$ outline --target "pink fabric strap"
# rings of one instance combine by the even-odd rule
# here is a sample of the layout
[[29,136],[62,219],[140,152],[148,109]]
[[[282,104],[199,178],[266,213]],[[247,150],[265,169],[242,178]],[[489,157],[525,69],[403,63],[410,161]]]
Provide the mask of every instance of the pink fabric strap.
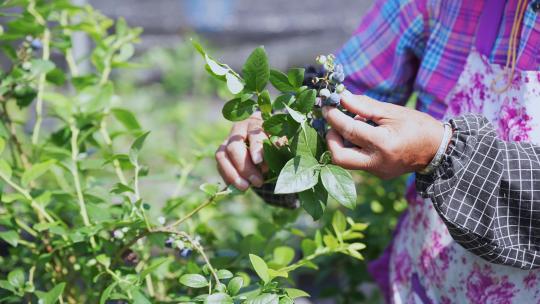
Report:
[[475,44],[477,51],[489,58],[498,34],[498,33],[506,3],[506,0],[488,0],[484,2],[484,6],[477,30],[476,40]]

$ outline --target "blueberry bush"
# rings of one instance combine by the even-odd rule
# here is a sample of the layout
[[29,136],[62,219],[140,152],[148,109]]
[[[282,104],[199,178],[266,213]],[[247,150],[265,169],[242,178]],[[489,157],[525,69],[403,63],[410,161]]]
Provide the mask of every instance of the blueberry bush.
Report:
[[[303,231],[293,224],[299,212],[275,210],[269,212],[269,218],[251,217],[257,221],[235,223],[237,227],[257,232],[236,235],[235,229],[213,224],[228,216],[221,213],[224,204],[254,196],[198,178],[197,169],[207,161],[215,147],[184,153],[186,158],[178,157],[173,151],[163,156],[168,166],[156,165],[159,155],[145,153],[153,147],[146,145],[160,129],[154,122],[151,134],[119,92],[123,89],[110,77],[119,70],[141,67],[131,62],[142,29],[129,27],[123,19],[112,20],[89,6],[75,6],[69,1],[8,0],[0,3],[0,44],[9,64],[0,74],[0,187],[0,303],[292,303],[295,298],[309,296],[291,280],[296,272],[317,268],[318,262],[339,253],[361,260],[365,244],[358,242],[367,226],[335,210],[319,229]],[[310,80],[315,89],[304,87],[304,69],[292,69],[286,74],[270,69],[263,49],[259,48],[250,56],[241,75],[212,59],[199,47],[212,74],[226,81],[228,89],[237,96],[223,107],[223,114],[230,120],[244,119],[258,108],[263,114],[266,130],[273,136],[265,146],[265,158],[270,167],[269,182],[276,181],[276,193],[297,193],[305,209],[316,219],[322,216],[329,196],[348,208],[355,207],[357,196],[352,176],[346,171],[331,164],[321,136],[311,125],[321,118],[318,103],[338,104],[337,94],[344,90],[342,72],[331,56],[317,58],[327,68],[325,73]],[[93,46],[88,58],[75,58],[72,37],[75,33],[89,36]],[[160,182],[173,189],[163,203],[156,201]],[[173,166],[179,170],[176,176],[152,174],[154,165],[159,169]],[[268,80],[282,93],[273,103],[266,87]],[[91,69],[80,69],[79,62],[90,61]],[[288,140],[286,145],[278,146],[276,141],[284,135]],[[188,187],[198,182],[197,191]]]

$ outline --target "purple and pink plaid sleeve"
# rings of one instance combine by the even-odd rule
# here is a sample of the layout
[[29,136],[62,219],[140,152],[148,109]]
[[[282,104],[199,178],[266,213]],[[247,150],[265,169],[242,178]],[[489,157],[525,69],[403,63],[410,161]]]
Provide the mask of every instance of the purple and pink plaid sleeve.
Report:
[[[358,28],[337,56],[339,62],[344,65],[347,86],[353,93],[364,94],[381,101],[404,104],[414,90],[418,93],[417,109],[428,113],[437,118],[442,118],[446,110],[445,99],[455,85],[475,41],[477,25],[484,5],[490,5],[488,0],[469,1],[465,0],[375,0],[374,4],[362,20]],[[537,14],[529,8],[526,12],[521,35],[521,48],[518,69],[531,70],[538,70],[538,59],[535,52],[530,51],[530,45],[537,45],[540,41],[532,41],[528,38],[535,29]],[[509,0],[502,18],[501,27],[489,59],[494,63],[504,64],[517,0]]]

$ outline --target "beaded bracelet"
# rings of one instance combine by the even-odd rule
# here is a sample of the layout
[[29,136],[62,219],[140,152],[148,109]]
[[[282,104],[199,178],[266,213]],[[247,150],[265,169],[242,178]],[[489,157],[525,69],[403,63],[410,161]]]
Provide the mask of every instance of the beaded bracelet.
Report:
[[418,173],[424,175],[428,175],[432,173],[441,163],[444,155],[446,151],[448,144],[449,141],[452,135],[452,128],[450,124],[448,123],[444,123],[444,135],[439,147],[434,157],[427,167],[420,171],[418,171]]

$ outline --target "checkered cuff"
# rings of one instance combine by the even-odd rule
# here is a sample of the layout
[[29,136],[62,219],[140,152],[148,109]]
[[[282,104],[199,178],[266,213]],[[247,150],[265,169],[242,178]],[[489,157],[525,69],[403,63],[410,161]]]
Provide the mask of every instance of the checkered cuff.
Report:
[[416,190],[425,198],[430,198],[436,210],[446,224],[454,240],[471,252],[491,262],[526,269],[538,268],[540,264],[540,148],[529,143],[506,142],[499,139],[497,133],[487,119],[478,115],[465,115],[450,120],[454,132],[448,149],[440,166],[430,175],[416,175]]

